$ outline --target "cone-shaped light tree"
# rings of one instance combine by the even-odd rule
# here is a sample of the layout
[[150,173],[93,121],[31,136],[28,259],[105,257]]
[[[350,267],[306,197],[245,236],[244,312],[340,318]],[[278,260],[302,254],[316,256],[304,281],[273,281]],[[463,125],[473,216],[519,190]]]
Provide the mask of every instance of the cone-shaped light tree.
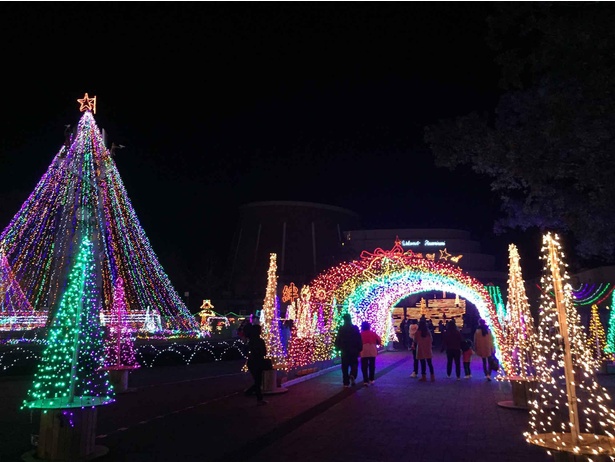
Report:
[[592,357],[599,362],[605,361],[610,356],[606,351],[606,334],[599,315],[599,305],[593,304],[591,308],[591,314],[589,326],[588,344]]
[[538,380],[534,382],[533,397],[530,401],[530,431],[525,433],[526,441],[551,450],[578,455],[615,455],[615,417],[608,392],[596,382],[597,363],[587,345],[587,338],[574,304],[563,252],[557,235],[548,233],[543,236],[542,258],[544,266],[541,284],[542,291],[539,317],[536,368]]
[[535,376],[534,366],[536,351],[536,343],[537,337],[534,320],[531,313],[521,269],[520,258],[517,247],[513,244],[509,244],[509,270],[506,315],[504,325],[504,335],[505,349],[511,353],[508,362],[503,362],[503,372],[510,377],[526,378]]
[[274,253],[270,253],[270,264],[267,275],[267,282],[265,298],[261,315],[262,335],[267,347],[267,357],[271,359],[275,369],[285,369],[286,365],[286,357],[282,345],[280,336],[279,315],[279,310],[276,293],[277,291],[277,255]]
[[[96,97],[90,98],[87,94],[79,101],[83,113],[75,130],[66,132],[64,144],[29,197],[0,236],[0,243],[4,246],[7,259],[25,295],[35,310],[44,313],[57,307],[66,279],[66,272],[73,261],[78,222],[87,222],[92,230],[91,238],[96,256],[101,263],[98,283],[102,288],[103,311],[110,314],[115,280],[120,277],[124,280],[126,302],[129,310],[153,310],[161,314],[163,334],[198,336],[198,325],[171,284],[157,258],[130,202],[113,157],[116,147],[108,149],[94,118],[96,107]],[[49,313],[48,324],[54,316]]]
[[22,408],[58,409],[95,406],[114,402],[114,390],[110,384],[108,375],[104,368],[104,348],[102,330],[100,323],[100,296],[96,283],[96,265],[94,259],[93,244],[85,237],[68,276],[67,288],[63,293],[49,329],[46,346],[32,384]]

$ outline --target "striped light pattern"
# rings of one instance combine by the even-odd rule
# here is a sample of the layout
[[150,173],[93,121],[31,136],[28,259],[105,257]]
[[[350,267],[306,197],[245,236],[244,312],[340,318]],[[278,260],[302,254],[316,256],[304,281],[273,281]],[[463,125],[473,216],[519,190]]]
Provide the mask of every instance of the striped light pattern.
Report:
[[[603,283],[582,283],[576,288],[572,288],[573,302],[574,306],[589,306],[593,304],[597,304],[599,305],[613,296],[615,287],[612,283],[605,282]],[[536,287],[541,290],[540,284],[536,284]]]
[[[391,251],[377,249],[372,253],[364,251],[359,260],[343,263],[324,272],[315,279],[310,286],[310,310],[313,314],[312,349],[304,348],[306,357],[300,358],[299,363],[307,363],[336,357],[332,341],[339,327],[342,314],[346,312],[350,313],[354,324],[360,325],[361,321],[368,321],[377,334],[384,339],[392,338],[393,328],[391,314],[391,308],[408,295],[431,291],[443,291],[457,294],[476,306],[480,316],[488,321],[495,335],[498,352],[502,358],[507,358],[508,352],[498,350],[503,341],[502,331],[494,305],[488,292],[480,282],[470,277],[458,267],[441,260],[437,262],[417,256],[410,250],[405,253],[398,239]],[[301,330],[304,326],[298,325],[296,330]],[[307,343],[304,337],[301,342]]]
[[605,389],[599,385],[596,379],[598,364],[587,345],[586,335],[573,301],[573,295],[559,238],[556,234],[547,233],[543,236],[542,259],[544,263],[541,285],[544,289],[542,293],[539,315],[536,368],[537,381],[530,382],[530,431],[523,433],[528,442],[553,450],[564,451],[579,455],[613,454],[615,430],[615,418],[610,397]]
[[496,312],[498,316],[498,319],[502,324],[505,319],[507,313],[506,309],[506,305],[503,300],[501,291],[499,286],[493,285],[486,285],[485,287],[489,293],[494,304],[496,308]]
[[100,295],[96,286],[96,269],[92,243],[84,238],[68,277],[68,283],[50,327],[47,339],[47,346],[44,351],[32,385],[21,408],[59,409],[78,407],[88,407],[106,404],[114,401],[114,390],[108,379],[108,374],[104,369],[104,350],[102,330],[100,324]]
[[34,314],[33,309],[18,283],[6,257],[4,249],[0,246],[0,315],[8,317],[13,317],[17,315],[25,316]]
[[87,110],[82,115],[74,135],[68,138],[29,197],[0,236],[0,241],[5,249],[7,259],[27,298],[36,311],[55,310],[66,278],[65,271],[74,253],[74,242],[80,223],[86,223],[93,228],[92,237],[95,255],[100,259],[104,312],[110,312],[113,299],[113,283],[120,277],[125,283],[126,310],[150,310],[161,313],[162,324],[158,334],[165,337],[182,336],[198,336],[198,325],[171,284],[156,256],[131,204],[115,163],[91,112]]
[[522,274],[519,254],[517,247],[513,244],[509,244],[509,269],[506,316],[503,324],[505,343],[505,349],[511,353],[509,357],[510,363],[502,361],[501,373],[509,377],[534,378],[535,374],[534,365],[535,361],[537,336],[534,320],[530,310],[530,306],[526,295],[525,284]]

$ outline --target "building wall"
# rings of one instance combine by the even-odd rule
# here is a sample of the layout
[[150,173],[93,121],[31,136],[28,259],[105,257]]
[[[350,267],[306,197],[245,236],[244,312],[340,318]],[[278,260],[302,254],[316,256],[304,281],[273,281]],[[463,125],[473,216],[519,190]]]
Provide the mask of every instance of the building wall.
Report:
[[[271,201],[250,203],[240,207],[237,226],[226,268],[226,297],[233,305],[230,309],[248,309],[262,306],[266,287],[270,253],[277,253],[278,285],[279,289],[292,282],[299,288],[311,282],[318,274],[344,261],[358,259],[363,249],[370,252],[378,248],[388,250],[392,248],[397,237],[403,241],[419,241],[416,245],[405,245],[404,249],[424,253],[436,253],[436,261],[444,248],[452,256],[464,255],[459,260],[458,265],[484,284],[491,283],[502,286],[506,284],[507,274],[494,268],[495,257],[481,252],[480,242],[473,240],[468,231],[452,229],[385,229],[365,230],[361,229],[359,216],[350,210],[328,205],[304,202]],[[443,241],[442,245],[425,246],[426,241]]]

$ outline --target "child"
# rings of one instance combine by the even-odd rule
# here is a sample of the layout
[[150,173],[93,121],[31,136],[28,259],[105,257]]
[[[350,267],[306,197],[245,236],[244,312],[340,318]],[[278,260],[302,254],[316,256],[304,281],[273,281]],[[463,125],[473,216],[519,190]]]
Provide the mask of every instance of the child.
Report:
[[463,364],[465,376],[466,380],[467,379],[471,378],[471,371],[470,366],[471,358],[473,354],[472,346],[472,342],[470,340],[466,340],[461,344]]

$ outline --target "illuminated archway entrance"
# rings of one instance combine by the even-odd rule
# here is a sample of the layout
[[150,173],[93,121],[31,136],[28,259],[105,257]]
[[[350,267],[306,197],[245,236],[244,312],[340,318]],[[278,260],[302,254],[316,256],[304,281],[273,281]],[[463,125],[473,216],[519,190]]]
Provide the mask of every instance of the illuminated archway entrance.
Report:
[[474,305],[480,315],[491,326],[497,345],[503,345],[502,330],[494,304],[486,288],[477,280],[471,277],[460,268],[447,262],[428,259],[411,251],[404,251],[399,240],[389,252],[378,248],[372,253],[363,251],[359,260],[343,263],[328,270],[316,278],[303,293],[297,305],[297,334],[289,349],[289,366],[292,367],[335,357],[333,341],[340,324],[342,315],[347,312],[351,314],[354,323],[358,325],[363,321],[368,321],[381,338],[391,340],[395,339],[391,310],[400,301],[410,295],[431,291],[442,291],[459,295]]

